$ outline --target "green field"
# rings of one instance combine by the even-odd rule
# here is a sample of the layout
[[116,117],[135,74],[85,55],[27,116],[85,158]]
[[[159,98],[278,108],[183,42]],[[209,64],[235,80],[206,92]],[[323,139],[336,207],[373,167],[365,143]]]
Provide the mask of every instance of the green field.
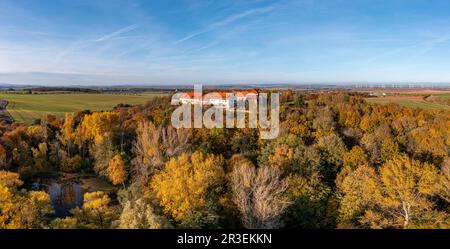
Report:
[[426,101],[422,99],[417,99],[413,98],[409,99],[401,98],[366,98],[366,101],[370,103],[379,104],[395,103],[401,106],[412,108],[421,108],[425,109],[442,110],[446,109],[449,110],[450,106],[448,105],[443,104],[439,103]]
[[106,110],[110,110],[118,104],[142,104],[154,97],[164,95],[164,93],[158,92],[150,92],[135,95],[129,94],[114,94],[80,93],[56,94],[49,93],[47,94],[20,94],[0,93],[0,99],[8,100],[9,103],[7,109],[9,112],[17,122],[31,123],[35,120],[47,114],[52,114],[60,117],[64,117],[65,113],[86,110],[97,111]]
[[435,98],[434,102],[436,102],[441,104],[450,105],[450,93],[446,93],[448,94],[443,94],[435,96]]

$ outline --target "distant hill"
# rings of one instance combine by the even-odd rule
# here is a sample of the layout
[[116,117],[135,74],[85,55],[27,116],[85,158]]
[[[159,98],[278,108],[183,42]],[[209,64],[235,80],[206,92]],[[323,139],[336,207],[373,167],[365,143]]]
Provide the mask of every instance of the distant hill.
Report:
[[34,87],[39,87],[36,85],[27,85],[17,84],[5,83],[1,83],[0,81],[0,89],[26,89]]

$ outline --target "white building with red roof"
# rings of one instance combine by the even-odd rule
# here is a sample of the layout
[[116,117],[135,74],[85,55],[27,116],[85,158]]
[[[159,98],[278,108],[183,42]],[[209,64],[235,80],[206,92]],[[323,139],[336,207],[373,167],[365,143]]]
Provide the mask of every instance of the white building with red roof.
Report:
[[237,102],[241,101],[245,101],[251,98],[255,98],[258,96],[258,92],[254,89],[250,90],[238,91],[228,91],[214,92],[203,94],[203,96],[196,96],[194,92],[187,92],[182,95],[179,99],[181,103],[186,104],[186,103],[207,105],[211,105],[228,108],[234,108]]

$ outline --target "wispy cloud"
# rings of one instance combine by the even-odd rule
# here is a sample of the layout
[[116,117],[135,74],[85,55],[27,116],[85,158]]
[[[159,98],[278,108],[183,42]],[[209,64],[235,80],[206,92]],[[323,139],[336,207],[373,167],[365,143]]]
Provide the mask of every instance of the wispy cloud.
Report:
[[423,55],[425,54],[432,50],[438,45],[446,42],[450,40],[450,34],[449,34],[433,39],[429,40],[423,43],[424,47],[422,50],[416,51],[418,52],[414,55],[417,56]]
[[57,54],[56,58],[56,62],[62,59],[71,53],[89,45],[93,43],[96,43],[109,41],[115,39],[120,38],[120,35],[130,32],[138,28],[138,24],[134,24],[130,25],[115,31],[109,34],[107,34],[95,39],[91,39],[79,41],[72,44],[61,52]]
[[98,42],[107,41],[120,35],[134,30],[139,26],[137,24],[133,24],[118,30],[107,35],[106,35],[94,40],[94,42]]
[[129,0],[126,5],[121,1],[84,1],[80,4],[69,1],[59,1],[51,8],[43,8],[42,4],[32,1],[25,3],[13,0],[0,0],[0,81],[11,82],[68,84],[156,82],[164,83],[187,82],[262,81],[290,82],[307,81],[346,81],[423,79],[450,82],[449,61],[450,33],[448,29],[449,14],[443,10],[450,7],[450,1],[441,0],[439,4],[403,3],[387,8],[376,5],[369,8],[354,1],[345,2],[345,6],[337,4],[333,1],[291,0],[276,1],[268,0],[225,1],[221,0],[173,0],[173,4],[163,4],[153,1]]
[[408,59],[413,59],[425,54],[434,49],[438,45],[450,41],[450,34],[446,34],[441,36],[437,38],[430,39],[416,43],[411,45],[400,47],[390,50],[389,50],[384,53],[379,54],[367,59],[365,63],[369,64],[384,58],[397,55],[405,52],[409,53]]
[[247,17],[254,15],[262,14],[270,12],[274,9],[274,6],[270,6],[268,7],[251,9],[241,13],[229,16],[223,20],[213,23],[202,29],[192,33],[174,42],[174,44],[179,44],[198,36],[215,30],[220,28],[231,24]]

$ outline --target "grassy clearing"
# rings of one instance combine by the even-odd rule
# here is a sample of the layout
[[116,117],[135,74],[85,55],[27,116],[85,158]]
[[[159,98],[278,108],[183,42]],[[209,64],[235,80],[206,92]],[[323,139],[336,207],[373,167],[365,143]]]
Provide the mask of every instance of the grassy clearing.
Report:
[[61,118],[68,112],[74,112],[88,109],[92,111],[110,110],[118,104],[142,104],[154,97],[164,95],[164,93],[158,92],[149,92],[135,95],[129,94],[102,94],[92,93],[44,94],[18,94],[0,93],[0,99],[4,99],[10,101],[7,109],[14,119],[19,122],[30,123],[39,118],[49,113]]

